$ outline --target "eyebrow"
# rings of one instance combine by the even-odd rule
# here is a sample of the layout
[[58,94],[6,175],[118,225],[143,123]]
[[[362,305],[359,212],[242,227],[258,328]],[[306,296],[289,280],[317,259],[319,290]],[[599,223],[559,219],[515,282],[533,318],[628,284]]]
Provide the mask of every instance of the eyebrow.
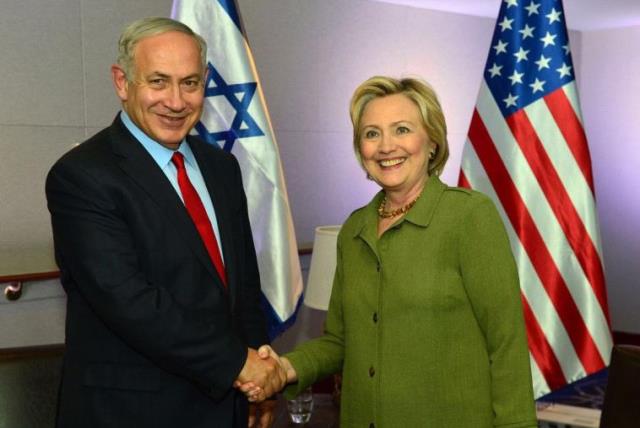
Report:
[[170,76],[164,73],[158,71],[154,71],[150,73],[145,77],[156,77],[169,78]]
[[[155,77],[159,77],[167,79],[171,79],[171,76],[165,73],[158,71],[153,71],[146,76],[146,78]],[[182,81],[191,79],[195,79],[202,80],[202,76],[197,73],[192,74],[180,79]]]
[[195,73],[180,79],[182,80],[186,80],[193,79],[202,80],[202,76],[199,74]]
[[[409,120],[400,120],[398,121],[393,122],[389,125],[393,126],[397,126],[401,124],[405,124],[415,125],[414,122],[413,122]],[[380,126],[376,124],[363,124],[362,127],[363,129],[369,127],[380,128]]]
[[392,126],[396,126],[402,124],[407,124],[414,125],[414,123],[410,120],[401,120],[391,123]]

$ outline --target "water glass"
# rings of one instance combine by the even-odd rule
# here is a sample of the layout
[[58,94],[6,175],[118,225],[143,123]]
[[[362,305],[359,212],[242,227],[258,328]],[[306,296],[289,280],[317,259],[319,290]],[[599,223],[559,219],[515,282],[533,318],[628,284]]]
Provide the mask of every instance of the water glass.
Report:
[[307,388],[292,400],[287,400],[287,407],[291,421],[295,424],[304,424],[309,422],[313,408],[313,397],[311,388]]

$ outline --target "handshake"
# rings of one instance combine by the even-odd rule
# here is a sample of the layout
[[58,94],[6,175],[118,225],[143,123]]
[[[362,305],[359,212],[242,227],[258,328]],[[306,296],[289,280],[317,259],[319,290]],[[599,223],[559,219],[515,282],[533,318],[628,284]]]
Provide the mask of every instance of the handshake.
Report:
[[245,394],[250,402],[261,402],[283,389],[289,383],[297,381],[297,374],[287,358],[281,357],[268,345],[263,345],[257,350],[249,348],[246,362],[233,386]]

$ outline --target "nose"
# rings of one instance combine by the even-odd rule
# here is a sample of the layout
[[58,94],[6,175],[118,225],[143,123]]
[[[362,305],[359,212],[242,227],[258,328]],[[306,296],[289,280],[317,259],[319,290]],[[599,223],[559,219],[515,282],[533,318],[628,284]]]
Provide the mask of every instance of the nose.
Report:
[[165,101],[165,106],[172,111],[176,112],[180,112],[186,108],[186,104],[183,92],[180,85],[176,84],[177,85],[171,85],[167,90]]
[[381,135],[379,147],[378,148],[381,153],[388,153],[392,152],[395,148],[396,144],[394,136],[386,132]]

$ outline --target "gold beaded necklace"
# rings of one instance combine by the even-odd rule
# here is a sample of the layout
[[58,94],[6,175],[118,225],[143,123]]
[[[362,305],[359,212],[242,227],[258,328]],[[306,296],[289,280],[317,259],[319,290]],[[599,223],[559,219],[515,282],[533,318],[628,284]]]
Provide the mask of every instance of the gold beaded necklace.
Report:
[[407,204],[397,209],[389,211],[385,211],[385,207],[387,203],[387,197],[385,196],[381,202],[380,206],[378,207],[377,212],[379,217],[384,219],[388,218],[392,218],[406,213],[412,208],[419,198],[420,194],[417,197]]

